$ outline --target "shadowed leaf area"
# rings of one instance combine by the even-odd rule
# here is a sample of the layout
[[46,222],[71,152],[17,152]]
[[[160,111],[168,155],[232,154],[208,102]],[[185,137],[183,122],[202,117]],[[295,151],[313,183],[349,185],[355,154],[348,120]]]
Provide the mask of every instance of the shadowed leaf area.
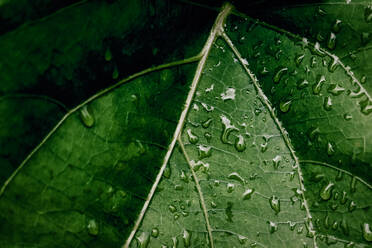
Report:
[[[220,1],[72,1],[56,4],[6,1],[0,4],[0,15],[6,25],[0,31],[0,115],[0,179],[2,183],[0,194],[0,247],[181,247],[313,247],[370,247],[372,243],[372,141],[372,91],[371,76],[372,8],[370,3],[358,0],[300,1],[253,1],[248,4],[238,1],[225,4]],[[19,10],[22,4],[33,8]]]

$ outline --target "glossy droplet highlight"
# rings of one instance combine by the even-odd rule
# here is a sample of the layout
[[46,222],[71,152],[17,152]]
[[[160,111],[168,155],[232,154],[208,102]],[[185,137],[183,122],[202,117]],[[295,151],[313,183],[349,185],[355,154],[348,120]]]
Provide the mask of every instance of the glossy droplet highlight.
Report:
[[94,219],[90,219],[92,220],[89,220],[87,227],[88,231],[89,234],[93,236],[97,236],[99,232],[99,228],[97,223]]
[[286,101],[280,102],[279,106],[280,110],[284,113],[288,112],[292,103],[292,100],[288,100],[290,101]]
[[223,101],[230,100],[234,100],[235,98],[235,89],[233,88],[227,88],[227,90],[223,93],[221,94],[221,98]]
[[270,206],[274,211],[276,215],[277,214],[280,212],[280,199],[278,197],[274,196],[272,196],[272,198],[271,196],[269,200]]
[[81,109],[80,107],[79,115],[80,113],[80,118],[83,124],[88,128],[93,127],[94,123],[95,123],[95,119],[91,110],[87,105],[84,105]]
[[320,195],[321,199],[326,201],[330,199],[332,195],[332,191],[334,187],[334,183],[330,182],[328,184],[323,187],[320,191]]
[[191,129],[187,129],[187,133],[188,139],[191,144],[195,144],[197,143],[199,139],[198,136],[193,133]]
[[352,119],[352,115],[348,113],[345,113],[343,116],[346,121],[348,121]]
[[207,158],[211,156],[212,151],[210,146],[200,145],[198,147],[198,151],[199,159],[202,159]]
[[322,86],[326,80],[324,75],[320,75],[322,76],[319,76],[319,78],[316,84],[314,84],[312,88],[313,92],[313,94],[318,95],[320,93]]
[[341,28],[342,22],[341,20],[337,19],[334,24],[332,28],[333,32],[337,33],[339,32]]
[[273,78],[273,82],[275,83],[279,83],[281,78],[285,72],[286,73],[288,70],[288,68],[286,67],[281,67],[283,68],[279,68],[277,72],[275,74]]
[[155,238],[157,238],[159,235],[159,229],[157,228],[153,228],[151,232],[151,236]]
[[331,84],[328,89],[328,92],[335,96],[337,96],[341,94],[345,91],[345,88],[344,88],[337,84]]
[[235,188],[235,184],[231,183],[228,183],[227,186],[227,192],[229,193],[233,192]]
[[331,61],[329,64],[328,68],[329,72],[334,72],[337,68],[339,64],[339,62],[340,62],[338,57],[334,55],[331,55],[332,60]]
[[202,127],[206,129],[207,128],[209,127],[212,122],[212,118],[209,118],[202,123]]
[[324,98],[324,101],[323,106],[326,111],[330,111],[332,108],[332,100],[330,96],[328,96]]
[[301,54],[299,55],[295,58],[295,62],[298,67],[302,62],[305,56],[305,54]]
[[310,51],[314,54],[322,57],[326,55],[325,54],[324,52],[320,47],[319,41],[318,43],[317,41],[314,45],[313,49]]
[[357,205],[356,204],[354,201],[350,201],[348,208],[349,213],[350,212],[353,212],[356,208]]
[[301,80],[300,79],[297,83],[297,88],[300,90],[306,88],[309,84],[309,82],[305,79]]
[[222,136],[221,134],[221,139],[222,143],[229,144],[228,137],[231,132],[235,130],[238,131],[238,128],[231,124],[231,122],[226,116],[222,115],[220,117],[223,127]]
[[246,144],[243,136],[242,135],[238,135],[235,140],[235,144],[234,145],[235,149],[239,152],[243,152],[246,148]]
[[329,49],[333,50],[335,48],[336,44],[336,36],[335,34],[331,32],[328,39],[327,45]]
[[253,189],[247,188],[249,189],[246,189],[244,193],[242,195],[243,200],[249,200],[253,194],[255,190]]
[[185,229],[183,231],[182,240],[183,238],[184,247],[187,248],[185,247],[190,247],[191,243],[191,232]]
[[362,227],[363,238],[367,241],[370,242],[372,241],[372,232],[370,228],[370,225],[368,223],[364,223]]
[[271,221],[268,221],[269,227],[269,231],[271,234],[277,231],[278,229],[278,225],[275,223]]
[[136,238],[138,245],[139,248],[147,248],[150,240],[150,234],[147,232],[143,232],[138,236]]
[[280,162],[282,158],[280,155],[276,155],[272,160],[273,161],[273,165],[274,169],[278,169]]
[[236,180],[237,181],[243,184],[245,183],[245,180],[241,177],[239,173],[235,172],[233,172],[228,175],[228,179]]

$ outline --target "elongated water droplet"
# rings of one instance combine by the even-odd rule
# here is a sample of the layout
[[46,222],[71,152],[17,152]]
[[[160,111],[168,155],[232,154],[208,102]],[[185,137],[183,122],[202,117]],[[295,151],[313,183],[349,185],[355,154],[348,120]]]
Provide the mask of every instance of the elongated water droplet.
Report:
[[278,169],[280,162],[282,158],[280,155],[276,155],[273,159],[273,161],[272,159],[273,163],[274,169]]
[[208,128],[210,125],[212,121],[212,118],[209,118],[203,122],[202,125],[203,128]]
[[91,110],[87,105],[85,105],[81,108],[80,109],[80,118],[84,125],[89,128],[94,126],[95,120],[95,119]]
[[230,100],[234,100],[235,98],[235,89],[233,88],[227,88],[227,90],[223,93],[221,93],[221,98],[223,101]]
[[364,223],[362,229],[363,237],[366,241],[371,242],[372,240],[372,232],[370,228],[370,225],[368,223]]
[[247,200],[250,199],[253,194],[255,190],[253,189],[247,188],[249,189],[246,189],[242,196],[243,198],[243,200]]
[[265,75],[269,72],[266,67],[265,68],[264,66],[260,72],[261,75]]
[[191,241],[191,232],[187,231],[189,230],[184,229],[183,231],[183,235],[182,239],[183,237],[184,247],[187,248],[185,247],[190,247]]
[[316,63],[316,58],[315,57],[311,57],[310,61],[310,65],[313,69],[314,68],[317,62]]
[[229,144],[228,137],[231,132],[235,130],[236,131],[238,131],[238,128],[231,124],[231,122],[226,116],[222,115],[220,116],[223,127],[223,133],[222,131],[221,139],[222,143]]
[[350,230],[349,229],[348,223],[347,223],[345,218],[343,218],[340,223],[340,227],[342,231],[345,235],[349,235]]
[[350,185],[350,190],[351,192],[355,192],[356,190],[356,186],[357,180],[355,176],[353,177],[352,178]]
[[271,221],[266,222],[269,224],[269,231],[271,234],[277,231],[278,229],[278,225],[275,223]]
[[172,237],[172,248],[177,248],[178,246],[178,238],[176,237]]
[[295,228],[297,223],[295,222],[288,221],[289,227],[289,228],[292,232]]
[[347,121],[352,119],[352,115],[347,113],[346,112],[343,116],[346,121],[347,119]]
[[339,64],[339,58],[337,56],[333,55],[331,57],[332,59],[330,63],[329,64],[328,68],[329,72],[334,72],[337,68]]
[[276,215],[277,214],[280,212],[280,199],[278,197],[274,196],[272,196],[272,198],[271,196],[269,200],[270,206],[274,211]]
[[212,134],[208,132],[205,132],[204,135],[205,139],[206,137],[207,142],[210,142],[212,137]]
[[353,212],[356,208],[356,203],[353,201],[352,200],[349,204],[348,209],[349,212]]
[[171,213],[173,213],[177,211],[177,209],[172,203],[170,206],[169,204],[169,209]]
[[202,159],[210,157],[212,153],[211,147],[210,146],[200,145],[198,147],[198,153],[199,159]]
[[365,10],[364,14],[365,20],[367,23],[372,22],[372,5],[370,5],[366,7]]
[[362,75],[361,80],[360,78],[360,83],[363,84],[365,84],[367,80],[367,79],[366,75]]
[[334,183],[330,182],[328,184],[323,187],[320,191],[320,195],[321,199],[325,200],[329,200],[330,199],[332,195],[332,191],[334,187]]
[[143,232],[138,236],[136,237],[138,245],[139,248],[147,248],[150,240],[150,236],[149,232]]
[[295,62],[298,67],[302,62],[305,56],[305,54],[301,54],[299,55],[295,58]]
[[359,104],[361,108],[361,112],[366,115],[369,115],[372,111],[372,104],[367,98],[366,100],[360,101]]
[[181,170],[180,177],[181,180],[185,182],[188,182],[188,178],[186,174],[183,170]]
[[324,75],[320,75],[322,76],[319,76],[319,79],[317,83],[313,85],[313,95],[314,93],[316,95],[320,93],[322,86],[326,80]]
[[288,68],[287,67],[283,67],[279,69],[278,70],[276,73],[273,78],[273,82],[275,83],[279,83],[281,78],[285,72],[286,73],[288,70]]
[[331,84],[328,89],[328,92],[335,96],[337,96],[344,92],[345,90],[346,89],[337,84]]
[[342,198],[341,196],[340,202],[341,204],[345,204],[346,203],[348,199],[347,198],[347,194],[344,190],[342,193]]
[[190,164],[192,168],[195,172],[199,170],[202,167],[205,172],[209,170],[209,165],[208,163],[204,163],[203,161],[194,162],[196,161],[192,160],[191,159]]
[[317,41],[314,45],[313,49],[310,51],[314,54],[319,56],[323,56],[321,57],[325,56],[325,54],[320,47],[319,41],[318,43]]
[[330,96],[328,96],[324,98],[324,105],[323,103],[324,108],[326,111],[330,111],[332,108],[332,100]]
[[245,184],[245,180],[241,177],[239,173],[235,172],[233,172],[229,174],[228,177],[230,179],[238,181],[244,185]]
[[342,22],[341,20],[337,19],[334,24],[332,28],[333,32],[337,33],[339,32],[341,28]]
[[243,136],[239,134],[236,138],[234,146],[237,151],[239,152],[243,152],[246,148],[246,144]]
[[94,219],[90,219],[92,220],[89,220],[87,227],[88,231],[89,234],[93,236],[97,236],[99,232],[99,227],[97,223]]
[[329,38],[327,44],[328,48],[332,50],[335,48],[336,44],[336,36],[335,34],[331,32],[329,36]]
[[197,143],[199,139],[198,136],[193,133],[191,129],[187,129],[187,133],[188,139],[191,144],[195,144]]
[[309,84],[309,82],[305,79],[298,81],[297,84],[297,88],[300,90],[306,88]]
[[214,107],[209,105],[205,103],[201,103],[201,104],[206,111],[209,112],[213,111],[214,109]]
[[286,101],[280,102],[279,106],[280,110],[284,113],[288,112],[292,103],[292,100],[288,100],[290,101]]
[[355,243],[352,241],[347,242],[349,243],[345,243],[345,248],[354,248],[355,247]]

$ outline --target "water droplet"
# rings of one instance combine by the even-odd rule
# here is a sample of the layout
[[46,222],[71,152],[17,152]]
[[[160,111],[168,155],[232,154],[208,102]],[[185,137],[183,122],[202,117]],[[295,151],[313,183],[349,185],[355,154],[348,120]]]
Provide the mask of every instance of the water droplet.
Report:
[[266,67],[265,68],[264,66],[260,72],[261,75],[265,75],[269,72]]
[[353,201],[352,200],[349,204],[348,209],[349,212],[353,212],[356,208],[356,203]]
[[223,131],[221,137],[221,139],[222,143],[229,144],[228,137],[231,132],[235,130],[238,131],[238,128],[231,124],[231,122],[226,116],[222,115],[220,116],[223,126]]
[[213,111],[214,109],[214,107],[213,106],[209,106],[209,105],[205,103],[201,103],[201,104],[206,111],[209,112]]
[[243,136],[239,134],[236,139],[235,142],[235,146],[234,144],[235,149],[239,152],[243,152],[246,148],[245,140],[244,140]]
[[209,118],[202,123],[202,127],[206,129],[207,128],[209,127],[212,121],[212,118]]
[[180,191],[183,190],[183,186],[178,184],[176,184],[175,186],[174,184],[174,188],[176,191]]
[[295,58],[295,62],[298,67],[302,62],[305,56],[305,54],[301,54],[299,55]]
[[327,44],[328,48],[332,50],[335,48],[336,42],[336,36],[335,34],[331,32],[329,36],[329,38]]
[[349,227],[345,219],[346,218],[343,218],[340,223],[340,227],[342,231],[345,235],[349,235],[350,229],[349,231]]
[[372,5],[370,5],[366,7],[365,10],[364,14],[365,20],[367,23],[371,22],[372,20]]
[[284,113],[288,112],[292,103],[292,100],[288,100],[290,101],[286,101],[280,102],[279,106],[280,110]]
[[362,227],[363,238],[367,241],[370,242],[372,241],[372,232],[370,228],[370,225],[368,223],[364,223]]
[[360,78],[360,83],[363,84],[365,84],[367,79],[366,75],[362,75],[361,80]]
[[289,227],[292,232],[295,228],[297,223],[295,222],[288,221]]
[[309,82],[305,79],[301,80],[300,79],[297,83],[297,88],[300,90],[306,88],[309,84]]
[[325,54],[320,47],[319,41],[318,43],[317,41],[314,45],[313,50],[312,48],[311,52],[316,55],[321,56],[323,57]]
[[238,174],[240,173],[234,172],[233,172],[229,174],[228,177],[229,179],[236,180],[240,182],[244,185],[245,184],[245,180]]
[[318,6],[318,10],[317,11],[320,16],[325,16],[327,14],[326,11],[319,7]]
[[211,133],[207,132],[205,132],[204,135],[205,139],[206,137],[207,142],[210,142],[212,137]]
[[191,232],[187,231],[189,230],[184,229],[183,231],[183,235],[182,239],[183,237],[184,246],[185,248],[190,246],[191,242]]
[[110,49],[108,48],[107,47],[105,54],[105,60],[107,61],[111,61],[112,57],[112,54]]
[[301,226],[297,229],[297,233],[300,234],[303,232],[303,228],[305,227]]
[[227,192],[229,193],[233,192],[235,188],[235,184],[231,183],[228,183],[227,186]]
[[354,248],[355,247],[355,243],[351,241],[347,243],[345,243],[345,248]]
[[233,88],[227,88],[227,90],[223,93],[221,94],[221,98],[223,101],[230,100],[234,100],[235,98],[235,89]]
[[330,111],[332,108],[332,100],[330,96],[328,96],[324,98],[324,102],[323,106],[326,111]]
[[320,195],[321,199],[325,200],[326,201],[330,199],[332,195],[332,191],[334,187],[334,183],[330,182],[328,184],[323,187],[320,191]]
[[350,190],[351,192],[355,192],[356,190],[356,186],[357,180],[355,176],[353,177],[352,178],[350,185]]
[[346,121],[347,119],[347,121],[352,119],[352,115],[347,113],[346,112],[343,116]]
[[333,145],[329,142],[327,142],[327,152],[328,156],[332,156],[335,152]]
[[169,204],[169,209],[171,213],[173,213],[177,211],[176,207],[172,204],[170,206]]
[[372,103],[367,99],[363,101],[358,102],[360,103],[359,104],[361,108],[361,112],[366,115],[370,114],[372,111]]
[[329,72],[334,72],[337,68],[339,64],[339,58],[337,56],[333,55],[331,55],[332,60],[329,64],[328,68]]
[[157,238],[159,235],[159,229],[157,228],[153,228],[151,232],[151,236],[155,238]]
[[282,76],[282,75],[288,71],[288,68],[287,67],[283,67],[279,69],[278,70],[275,74],[273,78],[273,82],[275,83],[279,83]]
[[136,238],[138,245],[139,248],[147,248],[148,245],[150,240],[150,236],[149,232],[143,232],[138,236]]
[[272,159],[273,163],[274,169],[278,169],[280,162],[282,158],[280,155],[277,155]]
[[344,92],[345,90],[346,89],[337,84],[331,84],[328,89],[328,92],[335,96],[337,96]]
[[191,144],[195,144],[197,143],[199,139],[197,135],[193,134],[192,130],[191,129],[187,129],[187,133],[188,139]]
[[278,229],[278,225],[275,223],[271,221],[266,222],[269,224],[269,231],[271,234],[277,231]]
[[173,218],[174,216],[174,220],[176,220],[181,216],[177,213],[175,214],[174,214]]
[[342,21],[338,19],[337,18],[332,28],[333,32],[337,33],[339,32],[341,27]]
[[93,236],[97,236],[99,232],[99,227],[96,221],[97,220],[92,219],[90,220],[89,221],[87,226],[88,232],[89,234]]
[[79,115],[80,113],[80,118],[84,125],[89,128],[93,126],[95,122],[95,119],[91,110],[87,105],[84,105],[81,109],[80,107]]
[[346,203],[348,199],[347,198],[347,194],[344,190],[342,193],[342,198],[341,196],[340,202],[341,204],[345,204]]
[[310,61],[310,65],[312,68],[315,67],[315,66],[317,62],[316,63],[316,59],[313,55],[313,57],[311,57]]
[[280,212],[280,199],[278,197],[274,196],[272,196],[272,198],[271,196],[269,200],[270,206],[274,211],[276,215],[277,214]]
[[195,172],[199,170],[202,167],[204,171],[205,172],[209,170],[209,164],[207,163],[205,163],[201,161],[195,162],[193,159],[192,161],[191,159],[190,164],[192,168]]
[[333,230],[337,230],[338,228],[338,223],[339,222],[335,221],[334,222],[331,227],[332,227]]
[[243,198],[243,200],[247,200],[250,199],[253,194],[255,190],[253,189],[247,188],[249,189],[246,189],[242,196]]
[[243,244],[248,240],[247,237],[244,236],[239,234],[240,235],[237,235],[239,243],[242,244]]
[[313,88],[313,93],[316,95],[320,93],[322,86],[326,80],[324,75],[320,75],[322,76],[319,76],[319,79],[317,83],[313,85],[312,90]]
[[176,237],[172,237],[172,246],[173,244],[172,248],[177,248],[178,246],[178,238]]
[[199,159],[202,159],[207,158],[211,156],[212,151],[210,146],[200,145],[198,147],[198,153]]

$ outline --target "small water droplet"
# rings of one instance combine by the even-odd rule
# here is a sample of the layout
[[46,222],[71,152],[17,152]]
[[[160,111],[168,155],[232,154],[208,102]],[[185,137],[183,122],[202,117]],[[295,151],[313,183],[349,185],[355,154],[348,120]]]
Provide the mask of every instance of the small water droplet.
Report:
[[159,235],[159,229],[157,228],[153,228],[151,232],[151,236],[155,238],[157,238]]
[[338,33],[340,31],[342,23],[342,21],[338,19],[337,18],[332,28],[333,32]]
[[235,188],[235,184],[231,183],[228,183],[227,186],[227,192],[229,193],[233,192]]
[[97,236],[99,232],[99,227],[96,221],[97,220],[92,219],[90,220],[89,221],[87,226],[88,232],[89,234],[93,236]]
[[233,88],[227,88],[227,89],[224,93],[220,93],[222,94],[220,95],[222,100],[224,101],[229,100],[234,100],[235,98],[235,89]]
[[212,153],[212,150],[210,146],[200,145],[198,145],[198,155],[199,159],[202,159],[210,157]]
[[243,152],[246,148],[246,144],[243,136],[239,134],[236,138],[234,146],[237,151],[239,152]]
[[319,76],[319,79],[317,83],[313,85],[312,90],[313,88],[313,94],[317,95],[318,94],[320,93],[322,86],[326,80],[324,75],[320,75],[322,76]]
[[177,248],[178,246],[178,238],[176,237],[172,237],[172,248]]
[[208,112],[210,112],[214,110],[214,107],[209,105],[205,103],[201,103],[202,107]]
[[243,194],[242,193],[243,200],[246,200],[250,199],[253,194],[255,190],[253,189],[248,188],[248,190],[247,188]]
[[313,57],[311,57],[310,61],[310,65],[313,69],[314,68],[317,62],[316,63],[316,59],[313,55]]
[[295,222],[288,221],[289,227],[292,232],[295,228],[297,223]]
[[270,206],[274,211],[276,215],[277,214],[280,212],[280,199],[278,197],[274,196],[272,196],[272,198],[271,196],[269,200]]
[[280,155],[277,155],[272,159],[273,163],[274,169],[278,169],[280,162],[282,158]]
[[347,119],[347,121],[352,119],[352,115],[347,113],[346,112],[343,116],[346,121]]
[[138,245],[139,248],[147,248],[150,240],[150,236],[149,232],[143,232],[138,236],[136,238]]
[[92,110],[86,105],[84,105],[81,109],[80,107],[79,115],[80,113],[80,118],[84,125],[89,128],[93,126],[95,122],[95,118],[94,118]]
[[190,247],[191,241],[191,232],[185,229],[183,231],[183,236],[182,236],[184,244],[184,247],[187,248],[185,247]]
[[273,78],[273,82],[275,83],[279,83],[281,78],[285,72],[286,73],[288,70],[288,68],[286,67],[281,67],[283,68],[279,68],[277,72],[275,74]]
[[334,183],[330,182],[328,184],[323,187],[320,191],[320,195],[321,199],[326,201],[330,199],[332,195],[332,191],[334,187]]
[[297,233],[300,234],[303,232],[303,228],[305,227],[301,226],[297,229]]
[[169,204],[169,209],[171,213],[173,213],[177,211],[177,209],[172,203],[170,206]]
[[269,231],[271,234],[277,231],[278,229],[278,225],[275,223],[271,221],[266,222],[269,224]]
[[245,184],[245,180],[241,177],[239,173],[235,172],[233,172],[229,174],[228,177],[229,179],[236,180],[240,182],[244,185]]
[[360,83],[363,84],[365,84],[367,80],[367,79],[366,75],[362,75],[361,80],[360,78]]
[[370,242],[372,241],[372,231],[371,231],[369,223],[364,223],[362,227],[363,238],[367,241]]
[[280,110],[284,113],[288,112],[292,103],[292,100],[288,100],[290,101],[284,101],[280,102],[279,106]]
[[305,54],[299,54],[301,55],[297,55],[296,59],[295,57],[295,62],[298,67],[302,62],[305,56]]
[[330,111],[332,108],[332,100],[330,96],[328,96],[324,98],[324,102],[323,106],[326,111]]
[[207,128],[209,127],[212,122],[212,118],[209,118],[202,123],[202,127],[206,129]]
[[327,152],[328,156],[332,156],[335,152],[334,148],[332,144],[333,143],[327,142]]
[[345,248],[354,248],[355,247],[355,243],[351,241],[347,243],[345,243]]
[[171,175],[171,170],[169,165],[164,169],[163,176],[168,179],[169,179]]
[[346,89],[337,84],[330,84],[330,86],[328,88],[328,92],[335,96],[337,96],[344,92],[345,90]]
[[188,139],[191,144],[195,144],[197,143],[199,139],[198,136],[193,133],[191,129],[187,129],[187,133]]
[[356,208],[356,203],[354,201],[350,201],[348,208],[349,213],[350,212],[353,212]]
[[231,132],[235,130],[238,131],[239,129],[235,127],[235,126],[231,124],[231,122],[226,116],[222,115],[220,117],[223,127],[223,131],[221,137],[221,139],[222,143],[229,144],[228,137]]
[[336,44],[336,36],[335,34],[331,32],[329,36],[329,38],[327,44],[328,48],[332,50],[335,48]]
[[340,202],[341,204],[345,204],[346,203],[348,199],[347,198],[347,194],[344,190],[342,193],[342,198],[341,196]]

